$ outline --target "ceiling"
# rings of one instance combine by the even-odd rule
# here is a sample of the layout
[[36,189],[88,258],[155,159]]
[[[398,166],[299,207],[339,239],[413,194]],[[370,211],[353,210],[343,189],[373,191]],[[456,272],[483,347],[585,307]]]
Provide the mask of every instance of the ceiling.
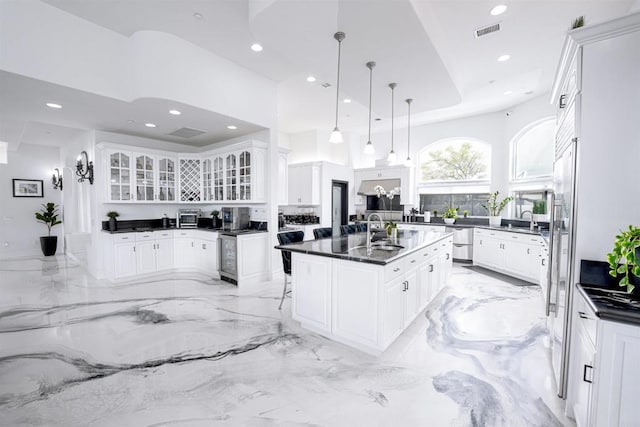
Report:
[[[633,0],[500,1],[468,0],[429,1],[409,0],[114,0],[44,0],[48,4],[127,37],[142,29],[170,33],[240,65],[278,83],[278,126],[280,131],[292,133],[315,129],[332,129],[335,118],[335,90],[337,45],[332,35],[339,30],[347,34],[342,46],[341,98],[349,97],[353,102],[340,105],[340,126],[343,131],[366,132],[369,96],[369,72],[364,63],[373,59],[377,64],[373,72],[373,114],[387,124],[391,115],[391,93],[387,83],[396,82],[394,113],[400,124],[406,116],[406,98],[412,98],[412,123],[420,124],[504,109],[549,91],[566,31],[575,17],[584,15],[587,25],[629,13]],[[209,111],[163,99],[141,99],[125,102],[2,71],[0,75],[0,140],[11,142],[38,141],[38,135],[50,143],[59,135],[84,129],[96,129],[147,137],[196,146],[201,146],[257,131],[264,128]],[[182,126],[206,131],[202,136],[186,139],[167,135]],[[44,111],[41,107],[46,94],[65,101],[65,109]],[[501,31],[476,39],[473,33],[476,28],[501,23]],[[490,8],[501,3],[509,5],[507,11],[499,16],[489,15]],[[248,48],[254,41],[262,44],[265,49],[257,54]],[[152,129],[139,126],[153,116],[157,127]],[[171,108],[183,111],[181,116],[167,116],[166,111]],[[497,58],[505,53],[512,57],[506,62],[498,62]],[[313,84],[306,81],[308,74],[318,78]],[[239,129],[234,132],[226,128],[230,124],[237,124]]]

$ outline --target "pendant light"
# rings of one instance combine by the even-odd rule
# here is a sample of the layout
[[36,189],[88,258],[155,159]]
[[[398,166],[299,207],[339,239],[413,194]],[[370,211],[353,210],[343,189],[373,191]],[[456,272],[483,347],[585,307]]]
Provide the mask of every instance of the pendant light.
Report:
[[336,113],[335,126],[333,130],[330,135],[329,142],[332,143],[343,143],[343,137],[338,127],[338,117],[339,95],[340,70],[341,48],[341,43],[345,37],[345,33],[341,32],[335,32],[334,37],[338,42],[339,47],[338,48],[337,78],[336,89]]
[[408,109],[408,116],[407,137],[407,158],[405,162],[406,167],[407,166],[412,166],[412,162],[410,156],[410,114],[411,109],[410,107],[413,100],[411,99],[406,99],[405,102],[407,103]]
[[391,94],[392,94],[391,98],[392,102],[391,109],[391,150],[388,155],[387,160],[389,164],[393,164],[396,162],[397,158],[396,154],[394,150],[394,90],[397,85],[396,83],[391,83],[388,85],[391,90]]
[[371,141],[371,127],[372,105],[372,71],[376,64],[374,61],[366,62],[366,65],[370,72],[369,105],[368,131],[368,141],[364,148],[364,154],[375,154],[375,149]]

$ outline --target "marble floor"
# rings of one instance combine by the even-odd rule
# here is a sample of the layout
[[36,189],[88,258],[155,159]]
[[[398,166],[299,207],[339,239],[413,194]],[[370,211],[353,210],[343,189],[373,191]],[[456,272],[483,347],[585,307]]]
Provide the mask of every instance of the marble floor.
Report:
[[93,279],[78,265],[64,256],[0,261],[0,425],[7,426],[273,426],[557,426],[574,424],[563,416],[563,403],[553,392],[540,288],[473,268],[455,265],[452,282],[382,357],[370,356],[301,329],[290,317],[290,299],[279,312],[280,280],[241,292],[232,285],[195,274],[168,274],[161,277],[115,284]]

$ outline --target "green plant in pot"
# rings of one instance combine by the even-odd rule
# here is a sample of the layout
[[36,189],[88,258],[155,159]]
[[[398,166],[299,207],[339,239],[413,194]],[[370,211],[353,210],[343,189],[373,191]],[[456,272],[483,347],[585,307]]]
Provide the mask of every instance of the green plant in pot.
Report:
[[221,226],[221,221],[219,217],[220,212],[217,210],[213,210],[211,213],[213,225],[214,228],[220,228]]
[[49,202],[42,205],[43,209],[39,212],[34,213],[36,220],[45,224],[48,229],[48,236],[44,236],[40,237],[40,242],[42,251],[45,256],[55,255],[57,247],[57,236],[51,236],[51,230],[54,226],[62,223],[62,221],[58,219],[59,212],[58,211],[58,207],[54,202]]
[[468,210],[464,210],[463,213],[463,217],[466,218],[468,217],[469,212]]
[[106,216],[110,219],[108,220],[109,226],[109,231],[116,231],[117,229],[117,222],[116,218],[119,217],[119,213],[115,211],[111,211],[106,214]]
[[397,223],[392,221],[388,221],[390,222],[385,223],[385,227],[388,236],[393,236],[395,233],[397,236]]
[[547,204],[546,200],[533,200],[533,206],[532,213],[534,221],[538,222],[546,220]]
[[449,207],[444,210],[442,216],[446,224],[453,224],[457,218],[457,208]]
[[483,207],[486,209],[489,215],[489,226],[501,226],[501,213],[508,203],[513,200],[513,197],[509,196],[500,201],[498,200],[499,191],[495,191],[494,193],[491,193],[489,198],[486,203],[481,205]]
[[629,225],[629,229],[618,234],[615,239],[613,248],[611,253],[606,254],[610,269],[609,274],[614,277],[623,276],[619,283],[619,286],[626,286],[627,293],[631,293],[635,287],[631,280],[640,278],[640,227]]

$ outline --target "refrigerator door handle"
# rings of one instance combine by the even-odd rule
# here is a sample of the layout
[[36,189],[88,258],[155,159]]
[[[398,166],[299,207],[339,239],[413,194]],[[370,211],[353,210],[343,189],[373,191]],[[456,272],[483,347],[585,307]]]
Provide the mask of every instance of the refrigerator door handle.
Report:
[[551,312],[555,312],[555,303],[552,310],[551,297],[551,290],[553,281],[553,259],[554,231],[555,209],[556,211],[555,202],[555,193],[551,193],[551,204],[552,208],[550,211],[549,244],[549,265],[547,273],[547,285],[546,306],[545,313],[548,318]]

